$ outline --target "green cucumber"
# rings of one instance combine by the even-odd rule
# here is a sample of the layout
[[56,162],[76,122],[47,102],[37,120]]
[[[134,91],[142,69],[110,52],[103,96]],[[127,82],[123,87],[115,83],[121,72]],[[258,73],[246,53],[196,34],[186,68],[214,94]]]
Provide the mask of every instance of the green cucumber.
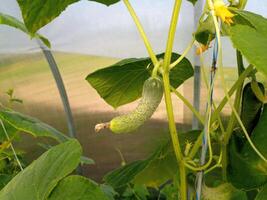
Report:
[[96,125],[95,129],[97,133],[98,132],[103,129],[105,128],[109,128],[113,133],[127,133],[131,132],[135,130],[142,125],[151,117],[159,105],[161,101],[163,94],[163,84],[160,78],[153,78],[151,77],[145,81],[143,87],[142,97],[137,107],[132,111],[130,113],[113,118],[109,123],[104,123]]

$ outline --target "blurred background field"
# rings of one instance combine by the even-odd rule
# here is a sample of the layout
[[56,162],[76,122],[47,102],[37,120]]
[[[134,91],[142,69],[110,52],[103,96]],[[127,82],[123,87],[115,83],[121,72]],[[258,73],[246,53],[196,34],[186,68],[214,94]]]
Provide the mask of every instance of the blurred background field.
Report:
[[[97,93],[87,82],[85,78],[88,74],[96,70],[113,64],[120,59],[58,52],[53,52],[63,78],[69,98],[74,117],[75,126],[78,137],[83,146],[84,154],[96,161],[96,166],[84,166],[83,173],[98,180],[107,172],[120,165],[121,161],[118,151],[119,149],[128,162],[145,157],[155,149],[162,140],[167,140],[168,136],[167,116],[165,112],[163,101],[151,120],[133,134],[115,135],[108,131],[98,134],[94,133],[94,127],[96,123],[108,121],[120,113],[124,113],[132,109],[137,105],[138,101],[132,103],[121,107],[115,110],[103,101]],[[10,88],[14,89],[16,97],[23,100],[23,104],[14,104],[15,109],[29,115],[36,117],[53,126],[64,133],[67,133],[67,127],[64,112],[56,86],[48,65],[41,53],[29,54],[0,54],[0,98],[7,102],[7,95],[3,94]],[[176,122],[177,122],[178,130],[185,131],[189,129],[191,124],[192,116],[190,112],[177,97],[173,96]],[[30,156],[26,159],[31,160],[40,155],[43,150],[36,144],[39,142],[50,143],[45,140],[38,141],[29,136],[25,136],[22,143],[21,147],[27,151]],[[189,79],[183,86],[179,88],[179,91],[192,100],[193,92],[193,80]],[[225,76],[229,88],[233,84],[237,77],[236,72],[236,68],[225,68]],[[221,87],[219,77],[217,77],[215,93],[215,103],[218,103],[223,96],[223,91]],[[201,112],[204,113],[207,92],[202,81],[201,90]],[[223,111],[222,115],[227,116],[230,112],[229,108]],[[207,74],[210,70],[206,68]]]

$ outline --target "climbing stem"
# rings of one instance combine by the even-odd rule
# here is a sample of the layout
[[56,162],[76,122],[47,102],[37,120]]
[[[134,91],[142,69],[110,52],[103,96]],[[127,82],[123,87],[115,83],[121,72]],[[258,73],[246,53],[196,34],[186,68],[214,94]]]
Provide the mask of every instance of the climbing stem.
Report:
[[172,16],[170,26],[167,42],[166,50],[165,52],[163,64],[163,79],[164,87],[165,101],[168,118],[169,124],[169,129],[173,145],[174,150],[178,164],[179,170],[179,179],[180,177],[179,186],[179,195],[181,200],[187,200],[187,189],[186,170],[180,145],[176,128],[176,126],[174,118],[173,107],[172,103],[170,85],[169,74],[169,70],[171,59],[173,46],[176,30],[179,15],[181,6],[182,0],[175,0]]
[[223,144],[221,145],[222,151],[222,177],[223,181],[227,181],[227,168],[228,158],[227,145]]
[[147,35],[146,35],[142,25],[139,19],[129,1],[130,0],[123,0],[123,1],[127,8],[135,23],[142,38],[146,47],[150,57],[154,66],[156,66],[158,62],[158,60],[152,48],[152,46],[149,41]]
[[187,183],[186,178],[186,171],[183,159],[183,157],[179,141],[174,118],[173,107],[171,98],[170,85],[169,76],[169,72],[165,71],[163,74],[164,91],[165,97],[165,101],[168,118],[169,124],[169,129],[175,154],[179,168],[180,186],[179,191],[180,189],[181,200],[186,200],[187,198],[187,191],[186,187]]
[[176,0],[174,6],[172,17],[171,21],[170,26],[167,43],[164,59],[163,70],[165,71],[169,70],[171,59],[172,52],[173,46],[176,30],[178,19],[180,11],[182,0]]
[[186,56],[188,54],[192,47],[195,41],[194,37],[189,44],[188,46],[183,53],[177,60],[170,64],[170,70],[180,63]]

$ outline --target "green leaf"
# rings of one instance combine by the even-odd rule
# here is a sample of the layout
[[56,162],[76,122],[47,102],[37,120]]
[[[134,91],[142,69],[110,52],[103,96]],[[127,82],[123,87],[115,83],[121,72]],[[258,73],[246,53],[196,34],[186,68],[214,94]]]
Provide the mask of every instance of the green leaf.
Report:
[[238,16],[242,18],[252,25],[246,25],[242,23],[234,25],[235,26],[230,27],[230,37],[232,41],[235,48],[237,49],[245,56],[249,63],[254,65],[257,69],[257,70],[261,72],[267,76],[267,69],[266,65],[267,61],[267,19],[253,13],[242,11],[235,11],[240,15]]
[[214,38],[215,32],[215,28],[212,16],[210,15],[208,15],[206,19],[204,21],[200,21],[198,26],[197,30],[194,35],[196,40],[200,43],[204,45],[208,45],[210,41]]
[[134,185],[134,187],[132,187],[129,185],[125,190],[122,195],[122,199],[129,200],[135,199],[142,200],[147,200],[147,198],[149,195],[149,193],[146,187],[142,185]]
[[245,192],[237,189],[233,187],[230,183],[225,183],[218,186],[219,187],[210,188],[206,186],[203,187],[202,195],[202,199],[205,200],[247,200],[247,197]]
[[266,200],[267,198],[267,183],[260,191],[256,197],[255,200]]
[[78,141],[73,139],[67,142],[58,145],[52,148],[46,152],[26,168],[12,179],[0,192],[0,200],[16,200],[20,199],[35,200],[46,200],[53,189],[57,184],[60,180],[70,173],[76,168],[79,163],[81,155],[81,147]]
[[198,0],[186,0],[192,3],[194,6]]
[[[126,165],[109,173],[104,177],[104,181],[111,186],[116,189],[124,186],[131,182],[139,185],[143,185],[157,188],[160,185],[168,180],[173,178],[173,176],[177,175],[177,164],[175,156],[173,150],[172,146],[171,141],[169,141],[163,145],[159,148],[148,158],[144,160],[140,160]],[[199,131],[190,131],[192,132],[184,133],[180,134],[180,142],[183,149],[185,146],[185,141],[191,142],[195,140],[200,133]]]
[[13,177],[13,175],[7,174],[0,174],[0,190],[5,187],[8,183]]
[[[3,121],[4,127],[5,128],[7,133],[9,134],[7,135],[11,138],[14,138],[16,135],[18,131],[18,130],[8,123],[4,122]],[[0,143],[1,143],[8,140],[4,131],[3,127],[0,124]]]
[[[144,83],[150,76],[152,67],[150,65],[151,61],[150,58],[133,58],[129,59],[126,59],[106,68],[98,70],[88,75],[86,79],[91,85],[107,103],[115,108],[128,103],[132,102],[141,97]],[[185,57],[181,62],[172,69],[170,75],[170,81],[172,86],[176,88],[193,75],[193,69],[191,64]],[[172,57],[172,61],[175,61],[180,55],[173,53]],[[161,54],[156,57],[163,58],[165,54]]]
[[[57,17],[70,5],[79,1],[80,0],[45,0],[47,1],[39,0],[17,0],[18,3],[20,7],[25,24],[31,35],[33,35],[41,28],[49,23]],[[107,5],[110,5],[118,2],[120,0],[90,0]]]
[[[267,136],[266,132],[267,128],[267,104],[265,104],[264,107],[263,111],[258,123],[257,124],[252,133],[251,139],[254,144],[259,151],[265,156],[266,159],[267,155]],[[261,173],[263,177],[267,178],[267,163],[264,161],[257,155],[248,142],[247,142],[242,150],[242,154],[244,157],[254,168],[255,169]]]
[[248,25],[256,29],[257,31],[258,32],[264,35],[267,35],[267,19],[262,16],[251,12],[240,10],[236,10],[234,11],[241,19],[242,17],[245,22],[245,20],[247,21],[246,25]]
[[16,128],[17,130],[25,132],[30,134],[35,137],[49,137],[54,139],[58,141],[59,142],[63,142],[68,140],[68,137],[63,134],[54,128],[44,123],[37,119],[11,110],[1,109],[0,110],[0,117],[3,121]]
[[14,17],[6,14],[0,13],[0,24],[7,25],[14,28],[18,29],[26,33],[28,33],[27,29],[24,24]]
[[172,144],[169,141],[167,144],[160,149],[158,153],[142,171],[136,175],[133,181],[135,184],[140,185],[144,184],[148,187],[158,188],[159,186],[175,176],[178,172],[177,167],[177,163],[176,158],[173,151],[173,148],[170,148]]
[[[0,24],[8,25],[9,26],[20,30],[27,34],[29,34],[28,30],[27,29],[23,23],[17,19],[12,16],[1,13],[0,14]],[[32,34],[33,37],[37,37],[38,38],[49,48],[51,47],[51,45],[48,39],[43,36],[39,34]]]
[[[256,125],[260,117],[263,105],[264,104],[260,101],[258,99],[254,93],[251,86],[251,82],[246,84],[243,90],[242,100],[241,113],[241,119],[248,133],[251,134],[252,131]],[[264,85],[260,83],[259,82],[260,89],[263,93],[264,91]]]
[[30,33],[33,35],[42,27],[50,22],[55,18],[60,15],[60,13],[64,11],[67,7],[67,6],[71,4],[80,1],[78,0],[45,0],[47,1],[39,0],[17,0],[18,3],[20,7],[25,24]]
[[179,199],[179,195],[177,189],[174,184],[171,184],[166,186],[161,190],[161,194],[163,194],[166,198],[168,200],[175,200]]
[[250,161],[245,159],[239,152],[238,149],[238,145],[240,145],[240,142],[237,137],[233,137],[231,140],[229,150],[229,159],[230,163],[228,167],[228,179],[236,188],[240,189],[249,190],[260,187],[260,186],[264,184],[267,180],[266,176],[265,176],[255,168],[253,163],[250,163]]
[[109,6],[116,3],[120,1],[121,0],[90,0],[88,1],[93,1],[104,4],[105,5]]
[[61,199],[68,200],[72,200],[76,199],[83,200],[108,200],[107,196],[103,192],[98,184],[91,180],[81,176],[77,176],[73,175],[65,178],[61,180],[48,199],[49,200],[63,200]]

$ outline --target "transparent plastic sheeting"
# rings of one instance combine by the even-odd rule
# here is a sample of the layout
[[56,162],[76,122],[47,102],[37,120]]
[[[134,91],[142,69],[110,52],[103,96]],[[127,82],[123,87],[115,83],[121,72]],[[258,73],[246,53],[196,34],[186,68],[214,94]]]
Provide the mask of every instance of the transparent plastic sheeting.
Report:
[[[108,130],[98,135],[93,131],[96,123],[108,121],[120,113],[124,113],[132,109],[137,105],[137,101],[116,110],[106,104],[85,80],[87,75],[97,69],[113,64],[122,58],[133,57],[146,57],[147,53],[131,18],[122,2],[109,7],[85,0],[72,5],[65,10],[63,14],[45,27],[39,32],[48,37],[52,44],[52,49],[64,81],[73,113],[75,125],[78,137],[84,148],[84,154],[96,160],[96,165],[84,167],[84,174],[99,180],[107,172],[120,165],[121,159],[117,149],[121,151],[127,162],[146,157],[160,142],[168,137],[168,128],[165,107],[163,101],[151,120],[133,134],[117,135],[111,134]],[[1,101],[7,102],[7,96],[3,93],[12,87],[15,91],[15,97],[22,99],[24,104],[14,104],[14,109],[38,118],[66,133],[67,129],[63,108],[57,89],[48,65],[36,42],[30,40],[28,36],[15,29],[0,25],[0,97]],[[139,1],[131,0],[133,6],[136,10],[157,53],[164,51],[172,8],[174,0],[151,0]],[[184,0],[175,43],[175,51],[181,53],[190,42],[194,28],[194,7]],[[192,114],[174,96],[175,118],[180,131],[190,128]],[[28,160],[35,158],[44,150],[37,146],[37,140],[27,136],[23,142],[17,143],[32,156]],[[0,12],[12,15],[21,19],[21,15],[16,0],[1,0]],[[224,65],[231,67],[235,66],[235,52],[230,47],[230,42],[224,39]],[[266,16],[267,2],[259,0],[250,0],[248,8]],[[192,101],[193,87],[192,80],[188,80],[184,86],[178,90]],[[226,77],[230,84],[236,79],[232,68]],[[201,108],[205,108],[206,91],[201,90]],[[220,98],[224,92],[216,85],[215,100]],[[208,54],[205,60],[205,65],[209,66],[211,62]],[[190,52],[189,57],[193,62],[194,52]],[[48,142],[44,140],[40,142]]]
[[[51,23],[44,27],[40,32],[49,38],[52,44],[52,50],[83,54],[104,56],[120,58],[131,57],[142,57],[147,55],[146,50],[133,22],[122,1],[109,7],[87,0],[82,0],[77,3],[71,5],[57,18]],[[166,41],[174,0],[149,0],[141,1],[131,0],[132,4],[145,28],[145,29],[156,52],[160,53],[164,51],[166,45]],[[29,37],[17,30],[3,26],[0,26],[0,53],[21,53],[37,51],[40,49],[34,41],[30,41]],[[191,33],[195,31],[194,24],[194,10],[192,4],[186,1],[183,1],[174,50],[177,52],[182,52],[190,41],[192,36]],[[17,4],[16,0],[1,0],[0,12],[6,13],[17,17],[21,19],[21,14]],[[258,13],[267,16],[267,1],[257,0],[248,0],[247,9]],[[226,41],[224,45],[227,48],[225,65],[232,66],[235,64],[230,42]],[[192,53],[188,56],[192,58]]]

